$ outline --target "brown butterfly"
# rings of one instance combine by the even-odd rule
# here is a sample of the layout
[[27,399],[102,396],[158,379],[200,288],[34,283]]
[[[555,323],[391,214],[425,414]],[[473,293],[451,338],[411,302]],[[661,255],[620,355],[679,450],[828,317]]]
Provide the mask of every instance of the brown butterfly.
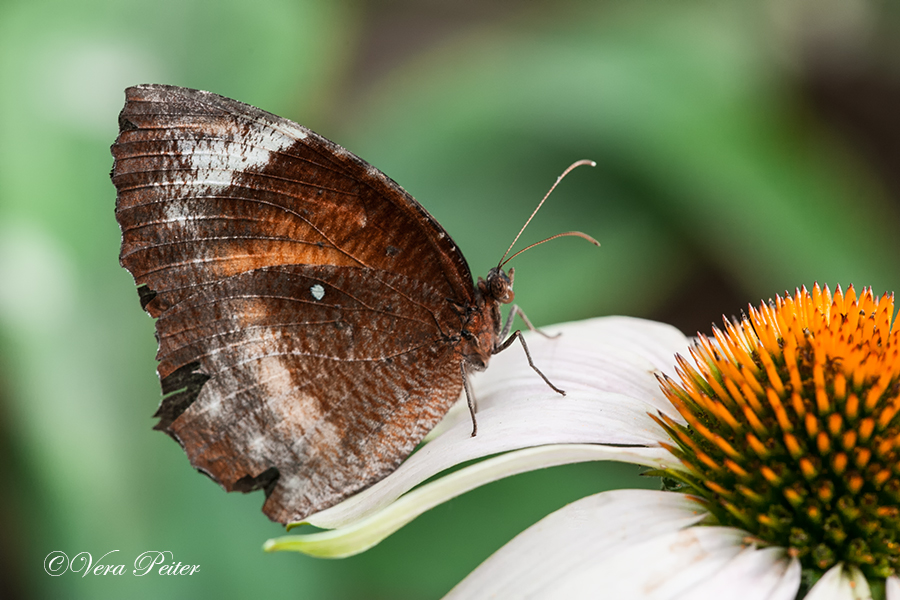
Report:
[[297,124],[248,105],[207,92],[160,85],[127,88],[111,177],[117,189],[116,215],[122,231],[121,264],[134,275],[143,308],[157,320],[159,375],[164,396],[155,425],[180,443],[194,466],[230,491],[266,490],[265,515],[281,524],[296,521],[332,505],[388,475],[407,456],[466,389],[474,418],[474,407],[466,373],[484,369],[491,356],[521,338],[518,331],[507,337],[516,307],[503,327],[499,306],[513,301],[512,269],[507,276],[500,265],[474,284],[466,261],[447,233],[422,206],[387,176],[343,148]]

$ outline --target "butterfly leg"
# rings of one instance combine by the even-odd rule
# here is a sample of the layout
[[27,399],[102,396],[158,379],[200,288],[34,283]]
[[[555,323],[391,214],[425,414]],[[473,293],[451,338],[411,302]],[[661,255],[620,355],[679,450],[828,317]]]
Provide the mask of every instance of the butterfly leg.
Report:
[[564,396],[566,395],[565,391],[555,386],[540,370],[534,363],[527,345],[522,335],[520,330],[516,330],[511,336],[493,350],[493,354],[496,354],[506,349],[517,339],[519,340],[525,352],[528,362],[531,367],[545,382],[550,387],[556,392]]
[[468,375],[466,370],[465,361],[461,361],[460,366],[467,402],[471,417],[473,426],[471,437],[475,437],[477,433],[476,406],[476,401],[470,386]]
[[551,339],[558,337],[562,334],[558,333],[553,335],[548,334],[539,329],[535,328],[527,317],[524,312],[519,306],[514,304],[512,305],[505,324],[499,337],[503,339],[507,337],[511,331],[515,316],[518,314],[522,319],[530,331],[534,331],[546,338]]

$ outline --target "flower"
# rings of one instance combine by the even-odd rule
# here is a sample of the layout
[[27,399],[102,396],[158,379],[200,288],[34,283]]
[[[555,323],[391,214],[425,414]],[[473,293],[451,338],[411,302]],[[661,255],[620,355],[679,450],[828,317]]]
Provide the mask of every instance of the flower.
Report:
[[817,286],[756,309],[750,307],[749,316],[714,332],[714,339],[700,337],[692,352],[697,368],[680,358],[681,384],[666,380],[664,390],[685,421],[676,421],[663,414],[659,419],[674,442],[663,443],[689,470],[670,474],[699,495],[718,523],[739,527],[771,545],[789,547],[813,580],[839,562],[875,581],[893,575],[900,565],[900,335],[900,328],[892,331],[893,299],[886,295],[879,300],[866,288],[857,299],[852,285],[844,295],[838,286],[834,296]]
[[[688,349],[688,341],[666,326],[632,319],[610,318],[563,326],[560,339],[529,338],[533,356],[547,375],[570,393],[558,400],[530,380],[527,369],[502,355],[475,388],[484,409],[479,415],[479,441],[464,444],[465,415],[452,416],[438,435],[390,477],[369,490],[310,519],[339,526],[335,531],[270,542],[307,551],[350,542],[361,548],[438,502],[486,481],[531,468],[580,460],[624,460],[646,465],[668,482],[663,491],[619,490],[586,497],[544,518],[494,554],[448,594],[450,598],[527,597],[694,598],[871,598],[900,599],[900,581],[897,577],[900,473],[896,450],[900,442],[900,334],[892,330],[893,298],[876,298],[870,289],[831,292],[818,286],[762,305],[708,337],[702,335],[689,347],[692,362],[674,354]],[[462,453],[457,462],[508,451],[399,495],[450,465],[449,453]]]

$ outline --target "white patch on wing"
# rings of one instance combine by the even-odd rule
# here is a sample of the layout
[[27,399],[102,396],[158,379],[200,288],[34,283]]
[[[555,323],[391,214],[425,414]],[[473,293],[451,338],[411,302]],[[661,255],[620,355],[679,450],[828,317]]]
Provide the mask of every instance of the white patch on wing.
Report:
[[309,135],[295,124],[288,122],[290,123],[279,123],[277,127],[283,131],[274,130],[281,135],[285,135],[292,138],[297,139],[304,139]]
[[256,375],[262,388],[261,392],[264,397],[274,399],[286,399],[290,398],[292,385],[291,372],[281,361],[274,357],[265,360],[260,363],[260,372]]
[[263,453],[267,445],[268,441],[264,435],[257,433],[253,438],[248,445],[251,451],[258,454]]
[[171,222],[184,222],[192,219],[193,217],[185,202],[176,200],[164,204],[164,212],[166,221]]
[[[306,428],[309,433],[304,432],[304,436],[294,442],[293,449],[300,455],[323,455],[327,458],[332,458],[334,451],[340,447],[342,436],[336,424],[319,416],[314,423],[310,423],[311,427]],[[344,457],[347,461],[353,460],[352,454]]]
[[[300,390],[294,390],[292,394],[279,398],[275,409],[285,422],[289,423],[293,427],[305,430],[322,416],[322,410],[321,403],[314,397]],[[297,431],[295,437],[299,437],[302,431]]]
[[313,297],[317,300],[322,300],[325,294],[325,290],[323,286],[319,284],[314,284],[316,285],[311,286],[310,291]]
[[221,397],[217,395],[212,395],[211,399],[206,405],[204,409],[209,419],[216,419],[220,418],[223,410]]
[[282,474],[279,478],[278,485],[283,488],[285,497],[290,498],[303,493],[305,487],[307,482],[296,475],[286,476]]
[[177,144],[177,153],[187,159],[188,167],[196,173],[187,183],[197,188],[199,194],[210,194],[221,188],[232,185],[234,174],[262,169],[269,162],[273,152],[280,152],[294,144],[298,140],[308,136],[301,129],[291,130],[287,133],[271,128],[255,126],[241,127],[233,124],[223,125],[209,137],[203,138],[179,140]]

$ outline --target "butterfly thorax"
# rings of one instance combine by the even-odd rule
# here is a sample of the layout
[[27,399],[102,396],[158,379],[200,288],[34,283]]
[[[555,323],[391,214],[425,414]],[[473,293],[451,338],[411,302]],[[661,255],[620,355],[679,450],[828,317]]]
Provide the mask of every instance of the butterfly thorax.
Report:
[[479,278],[476,287],[476,298],[461,332],[463,346],[462,355],[473,370],[483,370],[497,347],[503,324],[499,305],[511,303],[515,297],[512,287],[512,268],[509,277],[500,267],[491,268],[486,279]]

